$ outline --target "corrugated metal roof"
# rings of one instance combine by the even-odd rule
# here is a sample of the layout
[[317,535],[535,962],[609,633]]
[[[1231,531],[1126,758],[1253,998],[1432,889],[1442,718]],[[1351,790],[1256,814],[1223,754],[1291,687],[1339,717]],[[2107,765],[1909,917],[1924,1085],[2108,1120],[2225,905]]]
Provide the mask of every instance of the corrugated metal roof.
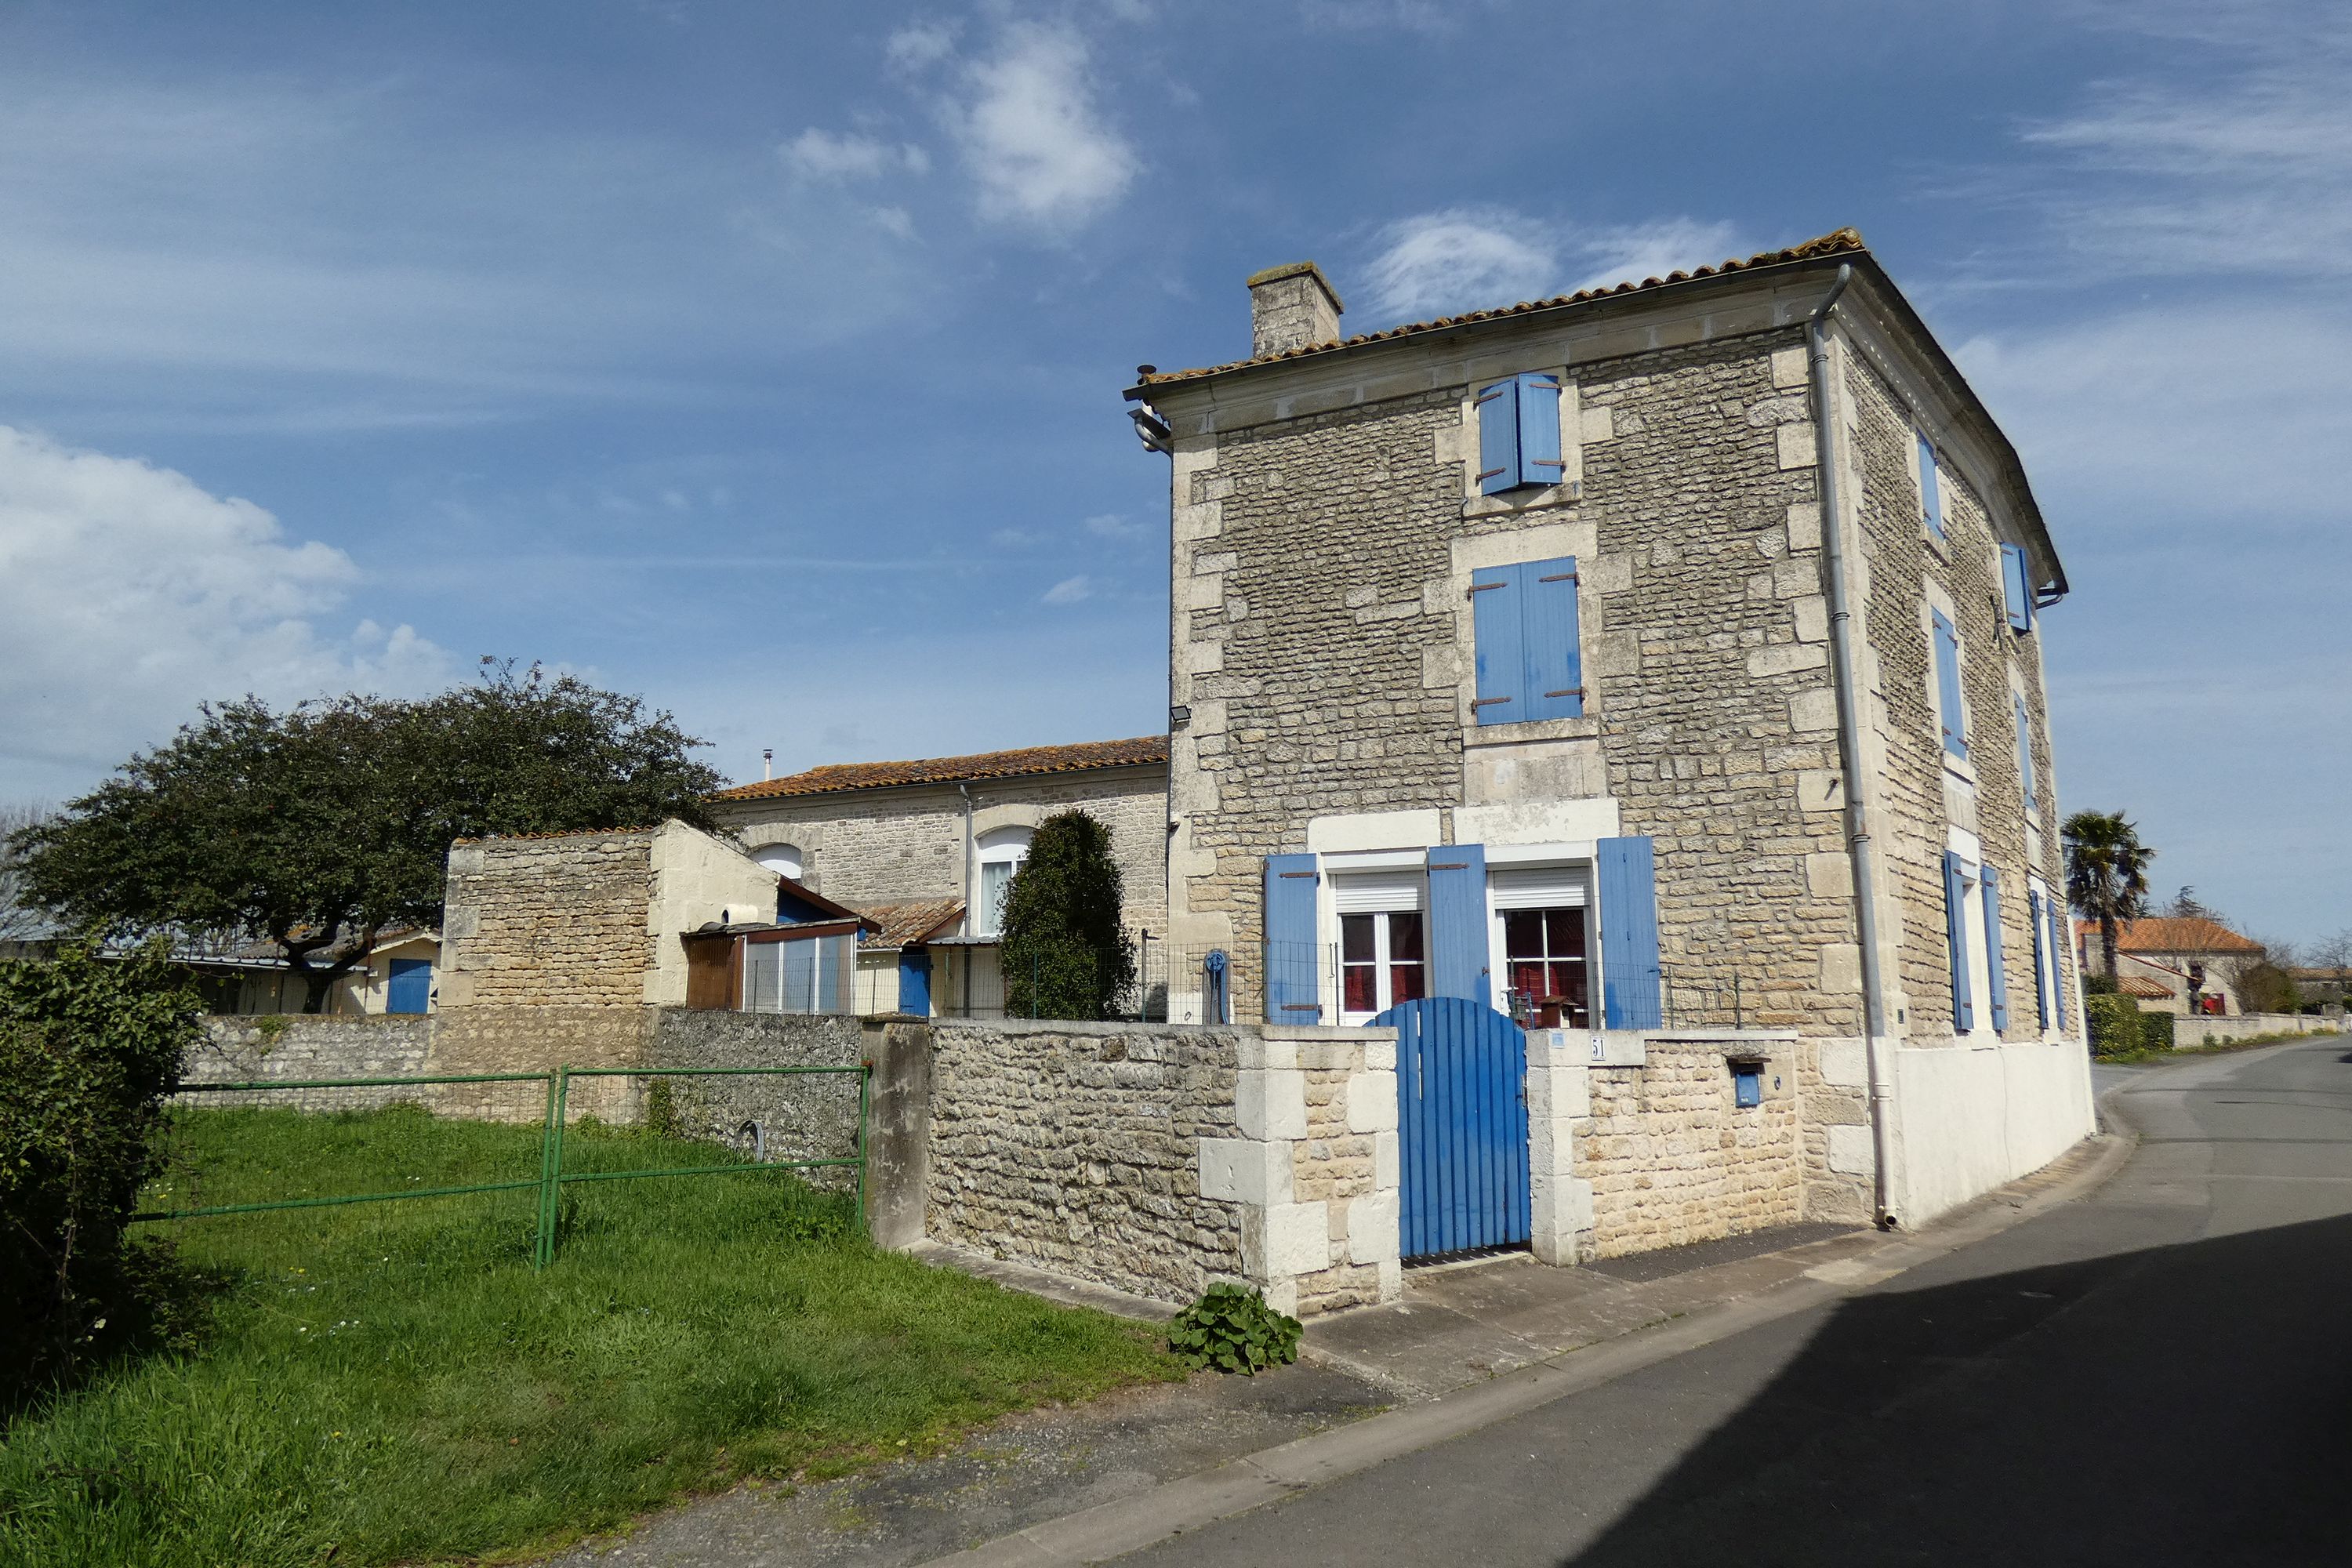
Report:
[[1170,752],[1166,735],[1155,735],[1125,740],[1037,747],[942,758],[830,764],[783,777],[734,787],[711,795],[713,801],[727,802],[808,795],[864,789],[1067,773],[1128,766],[1166,765]]

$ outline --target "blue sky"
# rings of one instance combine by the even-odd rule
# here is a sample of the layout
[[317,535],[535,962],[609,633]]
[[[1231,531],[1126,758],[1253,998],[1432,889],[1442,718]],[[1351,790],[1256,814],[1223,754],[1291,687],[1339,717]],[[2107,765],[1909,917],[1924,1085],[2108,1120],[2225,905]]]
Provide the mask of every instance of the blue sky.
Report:
[[1350,330],[1666,270],[1858,226],[2021,447],[2077,591],[2045,620],[2063,803],[2135,815],[2167,891],[2185,881],[2258,933],[2305,940],[2352,924],[2345,459],[2352,435],[2352,13],[2326,5],[1424,5],[1407,0],[923,6],[661,3],[354,7],[15,3],[0,27],[0,799],[64,799],[219,695],[433,689],[489,653],[571,668],[674,710],[735,778],[827,762],[1144,733],[1164,723],[1164,462],[1133,442],[1118,395],[1137,363],[1213,363],[1246,351],[1248,271],[1312,256],[1347,298]]

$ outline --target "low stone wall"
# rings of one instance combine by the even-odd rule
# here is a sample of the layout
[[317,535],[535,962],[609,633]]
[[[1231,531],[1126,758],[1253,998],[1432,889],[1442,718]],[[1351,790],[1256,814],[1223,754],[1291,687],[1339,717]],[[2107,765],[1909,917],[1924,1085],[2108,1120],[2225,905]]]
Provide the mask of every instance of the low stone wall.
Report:
[[934,1026],[927,1232],[941,1240],[1171,1301],[1189,1301],[1214,1279],[1244,1275],[1242,1204],[1203,1195],[1200,1171],[1202,1142],[1239,1136],[1240,1034],[1231,1029],[1087,1024],[940,1021]]
[[[1712,1239],[1796,1223],[1801,1218],[1803,1155],[1797,1107],[1795,1037],[1751,1032],[1668,1033],[1533,1031],[1528,1036],[1528,1085],[1533,1249],[1541,1260],[1562,1265]],[[1743,1110],[1735,1101],[1732,1059],[1761,1061],[1761,1103]]]
[[205,1019],[205,1037],[184,1066],[184,1080],[199,1083],[418,1076],[425,1071],[431,1047],[431,1018],[425,1015],[275,1015],[257,1016],[219,1016]]
[[[667,1113],[685,1135],[740,1144],[747,1151],[763,1144],[767,1159],[846,1158],[858,1152],[859,1078],[850,1073],[792,1075],[696,1075],[648,1080],[667,1086]],[[865,1058],[861,1021],[855,1017],[664,1009],[657,1011],[646,1056],[648,1067],[713,1068],[796,1067],[857,1067]],[[808,1172],[809,1179],[828,1186],[852,1184],[855,1173],[845,1167]]]
[[2303,1015],[2252,1014],[2223,1016],[2175,1016],[2172,1021],[2174,1048],[2182,1048],[2229,1042],[2271,1034],[2341,1033],[2344,1022],[2339,1018]]

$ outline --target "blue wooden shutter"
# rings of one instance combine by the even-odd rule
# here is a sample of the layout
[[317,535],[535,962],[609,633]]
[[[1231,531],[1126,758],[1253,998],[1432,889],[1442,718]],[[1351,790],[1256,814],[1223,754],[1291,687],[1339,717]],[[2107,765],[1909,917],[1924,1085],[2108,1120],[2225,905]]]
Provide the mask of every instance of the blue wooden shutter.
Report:
[[1517,568],[1520,605],[1524,702],[1512,705],[1520,720],[1581,717],[1583,704],[1578,622],[1578,574],[1574,557],[1525,563]]
[[2024,698],[2021,695],[2013,695],[2014,711],[2024,808],[2029,815],[2038,812],[2036,782],[2032,758],[2031,718]]
[[1961,694],[1959,651],[1956,630],[1940,611],[1931,611],[1938,686],[1942,743],[1944,751],[1964,759],[1968,756]]
[[1480,844],[1430,847],[1426,856],[1430,937],[1429,994],[1490,1005],[1490,971],[1484,851]]
[[2062,916],[2066,907],[2063,901],[2053,897],[2045,900],[2045,919],[2047,922],[2050,962],[2050,1009],[2053,1026],[2062,1031],[2067,1026],[2063,998],[2063,966],[2069,952],[2063,942]]
[[1602,967],[1604,1027],[1615,1029],[1649,1029],[1662,1026],[1661,984],[1653,841],[1648,836],[1600,839],[1595,846]]
[[2033,607],[2025,552],[2018,545],[2004,542],[2001,547],[2005,609],[2011,628],[2021,634],[2032,630]]
[[1952,999],[1956,1032],[1967,1032],[1974,1028],[1968,959],[1967,914],[1961,858],[1957,853],[1947,851],[1943,860]]
[[1482,493],[1494,494],[1509,490],[1519,483],[1519,401],[1517,379],[1497,383],[1482,389],[1475,399],[1479,435],[1478,488]]
[[1309,1025],[1321,1022],[1317,937],[1317,858],[1313,854],[1267,856],[1265,872],[1265,1018],[1267,1023]]
[[1940,539],[1947,537],[1940,500],[1940,491],[1935,449],[1927,437],[1921,433],[1917,437],[1918,460],[1923,512],[1927,527]]
[[2037,1028],[2046,1032],[2052,1026],[2051,1009],[2051,993],[2053,977],[2044,923],[2046,900],[2038,889],[2029,888],[2029,923],[2032,933],[2036,1001]]
[[1981,868],[1980,885],[1987,954],[1989,1001],[1992,1026],[1997,1031],[2006,1031],[2009,1020],[1997,869],[1988,863]]
[[395,1014],[425,1014],[428,1010],[433,967],[433,961],[422,959],[392,959],[389,963],[385,1012]]
[[1519,565],[1476,569],[1472,581],[1475,681],[1474,721],[1480,724],[1511,722],[1527,716],[1528,697],[1522,607],[1523,582]]
[[1561,382],[1559,376],[1546,373],[1528,373],[1517,377],[1517,405],[1518,482],[1523,485],[1555,486],[1563,481],[1564,470],[1560,423]]

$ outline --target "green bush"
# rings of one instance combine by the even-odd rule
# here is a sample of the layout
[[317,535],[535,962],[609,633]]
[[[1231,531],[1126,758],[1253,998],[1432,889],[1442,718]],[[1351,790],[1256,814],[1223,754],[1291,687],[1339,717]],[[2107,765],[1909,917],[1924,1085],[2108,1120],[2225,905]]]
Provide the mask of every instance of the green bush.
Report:
[[1223,1281],[1211,1285],[1202,1297],[1171,1322],[1168,1342],[1171,1352],[1192,1371],[1213,1365],[1222,1372],[1252,1375],[1267,1366],[1295,1363],[1301,1332],[1300,1321],[1270,1308],[1259,1291]]
[[2175,1047],[2174,1015],[2161,1011],[2142,1011],[2138,1018],[2143,1031],[2143,1048],[2149,1051],[2168,1052]]
[[196,995],[158,947],[109,958],[86,942],[67,945],[53,962],[0,962],[0,1409],[67,1377],[101,1344],[123,1338],[146,1271],[124,1236],[139,1191],[156,1163],[154,1134],[197,1028]]
[[2094,1055],[2110,1057],[2131,1055],[2146,1048],[2147,1031],[2137,1001],[2118,994],[2087,994],[2083,1000]]
[[1134,986],[1136,962],[1133,942],[1121,926],[1122,877],[1107,826],[1086,812],[1073,808],[1045,818],[1033,836],[1030,851],[1007,889],[1002,920],[1000,954],[1007,1016],[1091,1021],[1114,1017],[1120,999]]

